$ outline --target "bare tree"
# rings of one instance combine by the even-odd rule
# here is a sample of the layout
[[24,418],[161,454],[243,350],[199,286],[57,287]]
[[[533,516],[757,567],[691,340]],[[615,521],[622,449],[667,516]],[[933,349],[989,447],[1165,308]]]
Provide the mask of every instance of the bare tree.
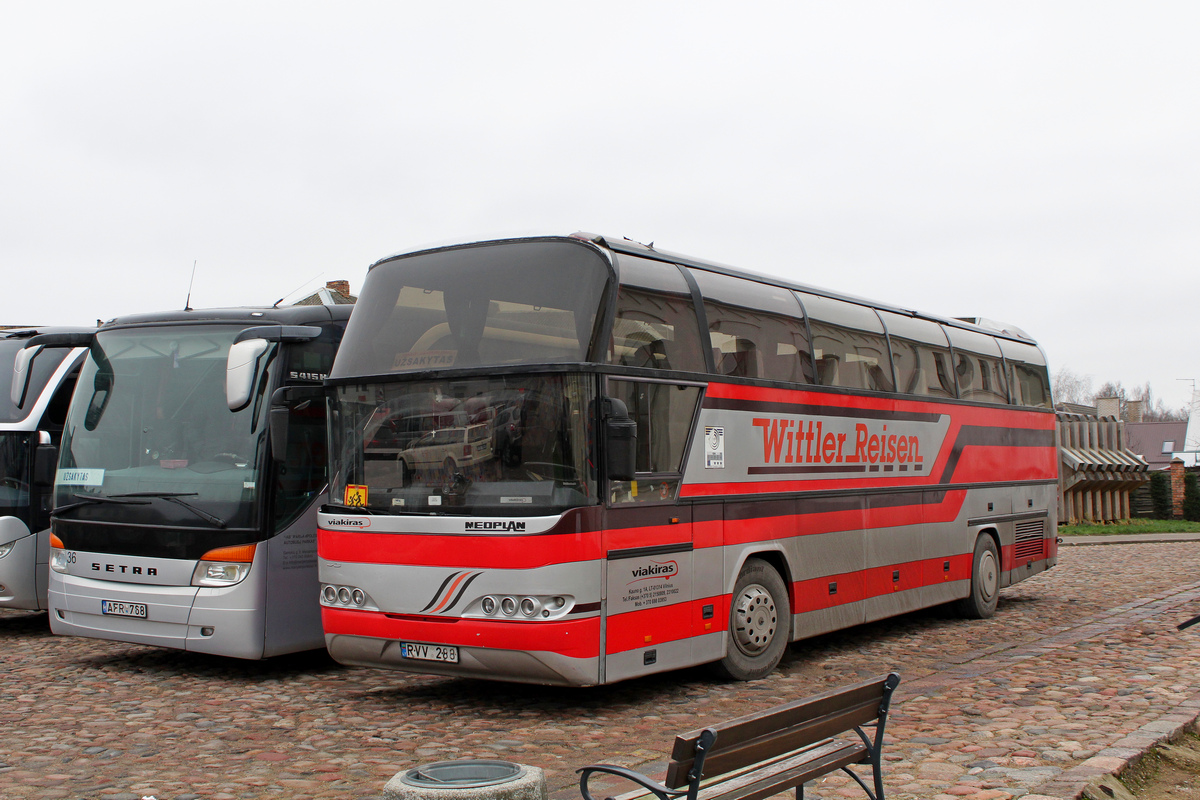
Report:
[[1093,402],[1095,394],[1092,390],[1092,376],[1080,376],[1064,366],[1058,369],[1054,374],[1052,379],[1054,399],[1058,402],[1062,402],[1078,404],[1089,404]]
[[1128,401],[1142,401],[1142,421],[1187,421],[1189,414],[1187,406],[1175,409],[1167,407],[1161,399],[1155,398],[1149,383],[1128,389],[1119,381],[1105,381],[1098,390],[1092,390],[1092,376],[1079,376],[1068,368],[1062,367],[1053,375],[1053,388],[1056,401],[1094,406],[1099,398],[1115,398],[1119,400],[1120,416],[1121,420],[1128,420]]

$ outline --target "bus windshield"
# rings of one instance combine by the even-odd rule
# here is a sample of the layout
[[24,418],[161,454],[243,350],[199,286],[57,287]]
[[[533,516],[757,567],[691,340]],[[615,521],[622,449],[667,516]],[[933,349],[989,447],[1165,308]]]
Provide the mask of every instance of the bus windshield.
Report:
[[30,434],[26,432],[0,432],[0,516],[14,516],[29,524],[29,486],[27,482],[29,476],[28,463]]
[[202,326],[120,329],[98,333],[80,375],[64,433],[56,482],[56,508],[61,512],[74,507],[71,519],[99,521],[136,519],[141,523],[196,528],[246,528],[255,527],[267,406],[265,370],[251,404],[236,413],[229,410],[224,391],[227,354],[239,326]]
[[540,242],[494,243],[400,257],[371,268],[330,378],[385,375],[437,368],[586,361],[600,302],[611,275],[611,267],[596,251],[580,242]]
[[331,501],[337,505],[360,506],[386,513],[411,512],[519,516],[550,514],[598,502],[590,436],[595,394],[595,376],[573,375],[511,375],[337,386],[334,391],[333,445],[340,471],[331,482]]

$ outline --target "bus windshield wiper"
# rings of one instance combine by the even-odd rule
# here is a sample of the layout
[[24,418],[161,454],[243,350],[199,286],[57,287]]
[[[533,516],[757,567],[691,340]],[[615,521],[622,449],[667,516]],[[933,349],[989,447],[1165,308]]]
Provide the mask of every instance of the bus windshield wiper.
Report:
[[132,505],[149,505],[149,500],[122,499],[101,495],[92,495],[73,493],[72,497],[79,498],[79,502],[70,503],[51,509],[51,515],[57,515],[70,510],[87,505],[108,503],[109,504]]
[[349,506],[338,504],[328,504],[329,508],[336,509],[342,513],[359,513],[371,515],[391,515],[388,511],[367,506]]
[[226,521],[181,499],[183,497],[192,497],[197,496],[199,492],[136,492],[113,495],[114,498],[154,498],[166,500],[180,506],[216,526],[223,529],[227,527]]

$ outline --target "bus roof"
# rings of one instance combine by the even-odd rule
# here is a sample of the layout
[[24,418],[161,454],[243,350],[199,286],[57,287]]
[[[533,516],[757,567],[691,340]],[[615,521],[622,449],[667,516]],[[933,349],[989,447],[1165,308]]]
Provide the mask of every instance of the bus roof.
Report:
[[349,319],[354,305],[307,305],[303,306],[261,307],[245,307],[183,310],[127,315],[115,318],[105,323],[101,329],[106,330],[120,327],[178,323],[183,324],[228,323],[267,324],[271,323],[297,325]]
[[590,243],[599,248],[615,252],[692,267],[770,285],[870,307],[898,314],[925,319],[949,326],[1028,343],[1036,344],[1035,340],[1020,327],[979,317],[959,318],[936,315],[817,287],[664,250],[625,238],[619,238],[583,232],[568,235],[525,236],[502,239],[462,242],[391,254],[374,262],[368,271],[383,263],[397,258],[479,245],[540,240],[544,241],[571,240]]

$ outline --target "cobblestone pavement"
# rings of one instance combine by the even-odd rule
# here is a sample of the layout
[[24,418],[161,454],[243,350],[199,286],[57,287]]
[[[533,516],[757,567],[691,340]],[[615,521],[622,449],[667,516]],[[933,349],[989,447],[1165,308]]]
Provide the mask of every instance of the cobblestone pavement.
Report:
[[[598,761],[625,764],[658,776],[674,734],[894,669],[904,676],[889,725],[885,778],[889,797],[988,800],[1020,796],[1073,797],[1088,778],[1109,770],[1200,714],[1200,626],[1177,632],[1176,625],[1200,612],[1200,546],[1194,542],[1063,548],[1058,568],[1004,591],[996,617],[985,621],[957,620],[939,609],[917,613],[794,644],[777,674],[751,683],[720,683],[699,668],[600,688],[570,690],[424,677],[338,666],[319,652],[261,662],[243,662],[124,644],[52,637],[44,614],[0,611],[0,798],[213,798],[366,798],[378,795],[393,773],[442,758],[497,757],[544,768],[554,800],[576,798],[574,769]],[[862,797],[848,779],[832,776],[811,789],[812,797]]]

